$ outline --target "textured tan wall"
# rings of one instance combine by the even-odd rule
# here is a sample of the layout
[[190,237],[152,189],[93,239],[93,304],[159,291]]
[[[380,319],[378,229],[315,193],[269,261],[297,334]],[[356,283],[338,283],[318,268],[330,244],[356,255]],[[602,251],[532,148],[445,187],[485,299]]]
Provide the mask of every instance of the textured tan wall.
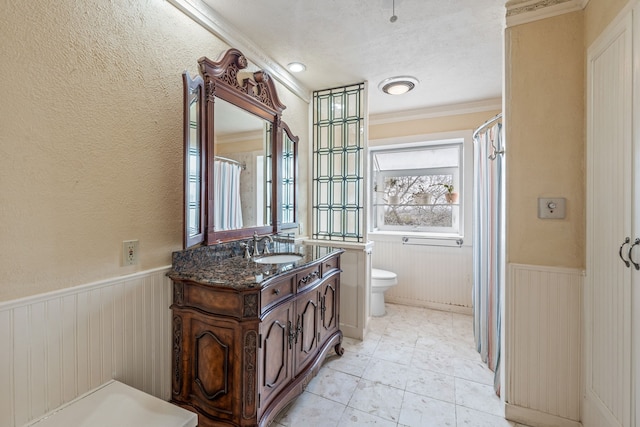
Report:
[[[298,185],[298,198],[297,202],[298,210],[298,222],[304,222],[304,234],[308,234],[309,229],[306,223],[310,195],[307,191],[309,179],[311,175],[309,162],[310,148],[312,144],[309,138],[309,127],[311,121],[309,117],[309,104],[291,92],[286,90],[281,85],[277,85],[278,94],[280,99],[287,107],[283,114],[283,119],[289,126],[294,135],[299,137],[298,148],[298,165],[299,171],[296,177]],[[289,231],[298,231],[294,229]]]
[[[507,190],[507,262],[540,265],[583,268],[585,264],[585,175],[584,170],[585,140],[584,131],[585,85],[584,80],[585,58],[583,40],[583,12],[579,11],[543,20],[508,28],[506,32],[506,86],[505,90]],[[542,220],[537,218],[537,197],[567,197],[567,214],[564,220]]]
[[374,125],[369,125],[369,139],[374,140],[415,135],[456,131],[463,130],[474,130],[486,121],[500,112],[499,110],[493,110],[491,111],[453,115],[424,119]]
[[[165,1],[101,0],[62,0],[55,3],[5,0],[0,8],[0,203],[0,301],[77,285],[170,264],[170,253],[182,248],[182,72],[186,69],[193,75],[197,73],[197,59],[204,55],[216,59],[228,46]],[[278,85],[280,98],[288,107],[283,118],[306,140],[308,105]],[[122,240],[139,239],[140,264],[132,267],[121,267]]]
[[631,0],[590,0],[585,10],[585,46],[588,48],[602,32],[606,27],[618,14],[624,6],[628,4]]

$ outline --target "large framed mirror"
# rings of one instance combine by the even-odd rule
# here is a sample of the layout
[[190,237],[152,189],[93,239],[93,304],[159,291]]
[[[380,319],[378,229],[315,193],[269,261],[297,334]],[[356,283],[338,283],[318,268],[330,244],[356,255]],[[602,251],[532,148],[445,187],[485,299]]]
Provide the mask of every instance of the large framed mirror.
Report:
[[[255,234],[270,234],[296,226],[296,208],[297,138],[280,118],[285,107],[279,100],[273,82],[268,74],[262,71],[251,73],[244,72],[248,61],[238,49],[229,49],[217,62],[201,57],[199,64],[202,77],[191,80],[185,77],[185,127],[190,129],[189,134],[185,129],[185,248],[200,244],[212,244],[249,237]],[[199,93],[199,101],[190,102],[187,96],[187,83],[192,84],[189,93]],[[187,148],[194,144],[199,148]]]

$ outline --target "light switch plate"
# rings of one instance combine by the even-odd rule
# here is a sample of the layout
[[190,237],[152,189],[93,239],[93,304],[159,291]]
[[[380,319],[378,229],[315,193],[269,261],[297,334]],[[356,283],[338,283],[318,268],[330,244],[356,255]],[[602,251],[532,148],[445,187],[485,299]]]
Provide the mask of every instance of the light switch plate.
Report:
[[566,198],[538,198],[538,217],[541,219],[564,219],[566,215]]

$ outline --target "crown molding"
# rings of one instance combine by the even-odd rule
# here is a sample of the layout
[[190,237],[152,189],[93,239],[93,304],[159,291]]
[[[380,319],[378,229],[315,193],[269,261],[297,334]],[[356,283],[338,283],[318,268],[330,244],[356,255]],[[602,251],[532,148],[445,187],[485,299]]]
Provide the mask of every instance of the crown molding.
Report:
[[239,50],[252,62],[282,84],[307,103],[310,103],[310,90],[299,82],[284,68],[263,52],[261,48],[251,40],[244,36],[242,32],[229,23],[219,14],[201,0],[166,0],[201,26],[215,35],[230,46]]
[[489,111],[502,110],[502,98],[493,98],[493,99],[441,106],[387,113],[376,114],[369,117],[369,125],[378,125],[416,120],[428,119],[474,113]]
[[512,0],[506,3],[506,26],[510,27],[556,16],[576,11],[583,10],[590,0]]

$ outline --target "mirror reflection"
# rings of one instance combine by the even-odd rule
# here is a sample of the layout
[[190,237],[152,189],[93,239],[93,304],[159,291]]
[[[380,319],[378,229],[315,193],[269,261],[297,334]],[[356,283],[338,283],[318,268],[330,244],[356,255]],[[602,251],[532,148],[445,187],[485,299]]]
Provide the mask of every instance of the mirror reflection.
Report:
[[190,91],[189,96],[188,120],[189,126],[189,135],[187,153],[187,176],[189,191],[189,196],[187,210],[188,236],[192,237],[201,233],[201,198],[200,163],[201,165],[200,127],[198,121],[200,105],[199,103],[200,97],[200,88],[195,88]]
[[184,166],[185,192],[184,215],[185,223],[184,246],[188,247],[201,242],[204,238],[204,192],[203,171],[204,163],[202,118],[204,109],[203,102],[203,79],[198,75],[192,80],[187,72],[183,72],[184,108],[184,120],[185,124],[184,133]]
[[272,174],[271,167],[272,161],[269,149],[272,136],[272,124],[218,97],[215,101],[214,118],[215,127],[214,144],[215,159],[213,171],[214,193],[214,230],[222,231],[271,225],[271,196]]
[[296,198],[295,186],[296,180],[296,144],[298,141],[298,137],[291,135],[290,129],[283,122],[283,133],[282,146],[281,163],[282,183],[281,200],[282,224],[292,224],[296,222],[296,206],[295,208]]

